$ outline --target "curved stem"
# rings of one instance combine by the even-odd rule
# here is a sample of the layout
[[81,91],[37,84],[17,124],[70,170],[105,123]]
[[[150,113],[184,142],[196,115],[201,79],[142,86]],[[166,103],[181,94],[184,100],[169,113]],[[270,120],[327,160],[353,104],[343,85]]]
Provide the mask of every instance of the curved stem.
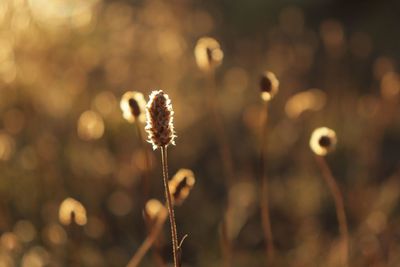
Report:
[[178,246],[177,231],[175,219],[174,211],[172,203],[171,196],[168,184],[169,179],[168,174],[167,153],[167,148],[165,147],[161,147],[162,164],[163,172],[163,178],[165,190],[165,194],[166,198],[170,221],[172,243],[173,249],[174,267],[179,267],[180,263],[178,259]]
[[156,241],[158,236],[161,231],[164,224],[167,218],[168,214],[168,213],[167,209],[162,209],[152,229],[149,234],[146,238],[145,240],[136,252],[128,264],[127,267],[137,267],[147,252],[151,247],[155,241]]
[[268,189],[268,177],[265,172],[266,150],[267,131],[268,111],[268,104],[266,101],[264,105],[265,109],[262,114],[261,123],[261,140],[260,165],[261,186],[260,190],[261,190],[260,204],[262,225],[264,236],[266,243],[267,262],[271,263],[273,261],[275,252],[271,225],[269,206]]
[[[138,137],[140,140],[140,144],[142,152],[145,158],[145,168],[142,172],[142,181],[141,179],[142,190],[143,190],[141,195],[142,201],[142,206],[145,207],[146,203],[149,198],[150,186],[150,157],[149,152],[146,146],[145,140],[142,131],[142,124],[137,117],[135,123]],[[158,266],[161,267],[165,266],[164,262],[160,253],[159,246],[159,242],[155,242],[154,250],[153,251],[154,259]],[[151,226],[149,223],[148,219],[145,219],[146,229],[149,235],[151,230]]]
[[339,227],[339,231],[341,236],[341,238],[344,243],[344,249],[343,266],[348,266],[349,242],[348,229],[346,215],[344,205],[343,197],[340,190],[338,185],[324,157],[320,156],[316,156],[316,160],[322,173],[322,175],[329,188],[331,193],[334,200]]

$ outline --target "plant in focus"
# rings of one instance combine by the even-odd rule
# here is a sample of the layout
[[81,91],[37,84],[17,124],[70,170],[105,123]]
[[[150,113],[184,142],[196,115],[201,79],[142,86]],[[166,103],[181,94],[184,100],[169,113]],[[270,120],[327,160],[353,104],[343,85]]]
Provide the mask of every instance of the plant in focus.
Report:
[[162,163],[163,179],[165,194],[170,221],[173,251],[174,267],[180,267],[180,262],[178,254],[179,252],[177,231],[174,212],[173,204],[170,191],[168,184],[169,180],[168,174],[167,151],[167,147],[170,145],[175,145],[174,140],[176,137],[173,124],[173,116],[174,114],[169,96],[161,90],[154,91],[150,94],[149,101],[146,106],[147,124],[145,128],[148,134],[148,141],[151,143],[154,150],[160,148],[161,152]]

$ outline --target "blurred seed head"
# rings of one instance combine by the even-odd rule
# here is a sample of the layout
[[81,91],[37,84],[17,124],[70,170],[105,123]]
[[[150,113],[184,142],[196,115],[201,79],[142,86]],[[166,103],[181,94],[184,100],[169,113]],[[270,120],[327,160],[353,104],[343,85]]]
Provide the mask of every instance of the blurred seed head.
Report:
[[292,96],[286,103],[285,107],[285,111],[288,117],[293,119],[297,118],[304,112],[308,110],[312,111],[316,111],[320,110],[325,106],[326,100],[326,95],[323,91],[316,89],[311,89],[306,91],[298,93]]
[[172,196],[173,203],[176,205],[181,205],[188,196],[195,183],[195,179],[194,174],[191,170],[187,169],[180,169],[173,177],[168,183],[171,196]]
[[169,96],[161,90],[157,90],[150,93],[149,101],[146,106],[147,124],[145,128],[148,134],[149,140],[148,140],[152,145],[154,150],[160,147],[166,147],[171,144],[175,145],[174,139],[176,138],[173,123],[173,116],[174,114]]
[[20,241],[25,242],[23,243],[28,243],[32,241],[33,241],[36,236],[37,232],[34,226],[30,221],[24,220],[19,220],[15,225],[13,231]]
[[261,77],[259,86],[260,84],[261,98],[265,101],[269,101],[276,95],[279,90],[279,81],[276,77],[275,74],[269,71],[265,71]]
[[309,143],[311,148],[314,153],[320,156],[324,156],[329,153],[335,148],[337,141],[336,134],[333,130],[326,127],[322,127],[314,130],[311,136],[310,141]]
[[345,42],[345,37],[343,27],[339,21],[329,19],[322,22],[320,28],[320,34],[324,45],[328,54],[329,55],[336,58],[343,55]]
[[145,121],[145,110],[146,102],[144,97],[142,93],[134,91],[127,91],[122,97],[120,103],[120,107],[123,113],[123,116],[128,122],[133,123],[137,120],[142,123],[146,122]]
[[209,37],[203,37],[198,40],[194,51],[197,64],[200,69],[204,71],[209,71],[214,69],[219,66],[222,62],[224,54],[220,47],[218,41],[213,38]]
[[42,233],[42,236],[45,241],[49,242],[49,244],[54,245],[60,245],[64,244],[67,240],[67,235],[65,231],[62,226],[57,223],[51,223],[45,227]]
[[119,216],[126,216],[132,209],[132,203],[133,203],[130,195],[123,191],[116,191],[111,194],[109,198],[108,197],[107,205],[109,209],[114,215]]
[[373,66],[373,70],[374,78],[379,81],[380,80],[381,80],[386,73],[391,72],[395,70],[395,63],[393,59],[388,57],[380,56],[374,62]]
[[31,248],[26,252],[22,258],[21,265],[23,267],[42,267],[47,266],[48,262],[49,262],[50,256],[48,252],[42,247],[38,246],[34,246],[36,247]]
[[98,113],[94,111],[88,110],[81,114],[81,115],[78,121],[78,128],[77,126],[78,135],[81,139],[86,140],[93,140],[101,138],[103,136],[105,125],[104,127],[104,122],[102,118]]
[[394,98],[399,95],[400,91],[400,76],[396,73],[391,71],[386,73],[385,73],[382,78],[380,88],[382,97],[386,100],[390,100]]
[[149,200],[148,200],[145,206],[145,212],[149,219],[153,221],[154,220],[158,217],[161,211],[165,209],[165,207],[161,202],[156,199],[151,199]]
[[86,208],[78,201],[72,198],[66,198],[61,204],[59,208],[59,218],[60,222],[64,225],[70,225],[71,223],[75,223],[78,225],[82,226],[86,224],[87,222]]
[[92,102],[92,109],[97,111],[98,112],[104,117],[106,117],[110,115],[116,110],[118,103],[118,102],[114,94],[110,91],[102,91],[95,96]]
[[[4,248],[9,251],[15,251],[20,249],[21,245],[18,238],[14,233],[10,232],[6,232],[1,235],[0,242],[1,248]],[[1,263],[0,266],[2,266]]]

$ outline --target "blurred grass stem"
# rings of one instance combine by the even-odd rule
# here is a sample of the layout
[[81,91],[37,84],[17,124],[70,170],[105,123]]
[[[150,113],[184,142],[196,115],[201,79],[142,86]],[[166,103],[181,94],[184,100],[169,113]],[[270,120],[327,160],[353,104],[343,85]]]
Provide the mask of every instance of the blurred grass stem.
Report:
[[141,128],[142,124],[137,119],[135,122],[138,136],[140,140],[140,142],[141,148],[145,158],[145,169],[143,172],[142,188],[143,188],[142,197],[143,195],[143,204],[145,205],[146,201],[148,200],[150,184],[150,158],[149,153],[146,147],[145,141]]
[[[216,136],[224,172],[225,184],[228,191],[231,186],[233,177],[234,177],[233,162],[231,153],[224,128],[221,116],[218,107],[216,90],[217,86],[215,74],[215,70],[210,70],[207,76],[208,82],[208,103],[210,111],[212,116],[213,126]],[[232,250],[229,238],[227,233],[229,228],[228,227],[228,221],[226,217],[226,211],[229,204],[227,200],[225,200],[224,211],[224,217],[221,226],[221,243],[224,261],[224,266],[227,267],[231,266]]]
[[331,170],[324,157],[316,155],[315,158],[318,165],[322,173],[324,179],[328,186],[334,200],[336,212],[337,217],[339,226],[339,231],[344,247],[344,252],[342,266],[348,266],[349,248],[349,243],[348,228],[343,198],[342,194],[336,181],[332,174]]
[[217,140],[222,161],[224,173],[226,184],[229,188],[232,182],[232,179],[234,176],[232,155],[227,140],[227,136],[223,124],[220,112],[218,108],[216,89],[217,88],[216,81],[215,72],[211,70],[208,76],[208,83],[209,81],[208,90],[208,98],[209,106],[211,113],[213,121],[213,125],[215,130]]
[[260,201],[261,217],[262,223],[262,227],[264,234],[264,238],[266,243],[267,263],[273,263],[275,251],[274,247],[273,236],[271,226],[270,213],[269,209],[268,186],[268,176],[266,175],[265,164],[266,160],[267,134],[268,110],[268,102],[264,102],[264,109],[262,113],[261,122],[261,134],[260,138],[261,142],[260,165],[261,186],[260,191],[261,189],[260,196],[261,194]]
[[223,218],[221,225],[221,230],[220,228],[221,233],[221,237],[220,241],[223,255],[224,262],[224,266],[227,267],[233,266],[231,261],[232,257],[232,251],[230,242],[227,231],[227,217],[225,212]]
[[136,252],[128,264],[127,267],[137,267],[147,252],[156,241],[158,236],[161,231],[164,224],[167,218],[168,214],[168,210],[167,209],[163,209],[157,217],[156,221],[153,226],[151,230],[145,240]]

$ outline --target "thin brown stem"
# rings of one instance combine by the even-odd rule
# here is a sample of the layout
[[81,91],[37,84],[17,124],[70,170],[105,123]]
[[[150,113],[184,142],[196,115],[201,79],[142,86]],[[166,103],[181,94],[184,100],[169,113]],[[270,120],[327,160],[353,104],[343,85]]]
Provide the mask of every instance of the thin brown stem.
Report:
[[265,109],[261,118],[261,140],[260,165],[261,186],[260,189],[260,206],[261,212],[262,228],[264,233],[264,237],[266,244],[266,248],[267,260],[268,264],[273,262],[275,252],[272,232],[269,207],[268,186],[268,177],[265,170],[266,154],[267,132],[268,110],[268,104],[266,101],[264,105]]
[[209,83],[208,90],[208,96],[209,106],[212,117],[214,127],[219,148],[220,155],[222,160],[224,174],[227,186],[230,186],[232,182],[234,176],[232,155],[230,150],[222,120],[221,115],[217,107],[216,85],[216,80],[214,71],[210,71],[208,78]]
[[161,147],[162,166],[163,172],[163,178],[165,190],[165,194],[166,198],[170,221],[171,231],[171,236],[173,249],[174,267],[180,267],[180,262],[178,258],[178,244],[177,231],[175,219],[174,211],[172,203],[171,196],[168,184],[169,179],[168,174],[167,153],[167,148],[165,147]]
[[137,267],[147,252],[156,241],[168,216],[168,211],[167,209],[163,209],[157,217],[156,221],[153,226],[151,231],[149,233],[145,240],[136,252],[128,264],[127,267]]
[[[215,131],[223,168],[226,187],[229,191],[234,176],[233,163],[231,152],[229,146],[226,135],[221,116],[217,107],[216,84],[215,72],[212,69],[208,74],[208,103],[211,114],[212,115],[213,127]],[[221,243],[224,262],[224,267],[230,267],[232,258],[232,247],[227,233],[228,225],[228,221],[226,217],[226,211],[229,204],[227,200],[225,200],[224,211],[224,215],[221,227]]]
[[223,220],[221,224],[221,230],[220,228],[221,234],[221,240],[220,238],[221,245],[224,261],[224,267],[229,267],[232,265],[231,261],[232,255],[231,250],[231,246],[227,232],[226,213],[223,218]]
[[150,158],[143,135],[141,128],[141,124],[138,119],[135,123],[137,131],[138,136],[140,140],[140,142],[141,148],[145,158],[145,169],[143,172],[142,182],[143,194],[142,194],[144,202],[148,200],[150,184]]
[[331,170],[326,161],[324,157],[320,156],[316,156],[316,160],[319,167],[322,173],[322,175],[329,188],[331,193],[334,200],[339,227],[339,231],[341,236],[342,241],[344,245],[343,266],[348,266],[349,248],[349,239],[347,222],[345,210],[344,205],[343,197],[336,181],[332,174]]

